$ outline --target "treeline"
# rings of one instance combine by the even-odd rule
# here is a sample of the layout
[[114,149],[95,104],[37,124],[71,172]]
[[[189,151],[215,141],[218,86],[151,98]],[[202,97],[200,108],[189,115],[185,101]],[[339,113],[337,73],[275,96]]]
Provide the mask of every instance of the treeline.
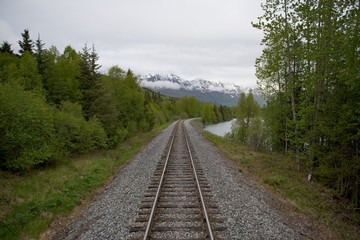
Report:
[[232,132],[230,137],[240,143],[248,146],[256,150],[263,149],[265,148],[267,138],[269,137],[266,132],[264,128],[263,120],[263,116],[260,105],[255,101],[254,96],[252,90],[247,94],[244,92],[241,93],[237,106],[235,110],[236,115],[236,119],[235,123],[232,128]]
[[262,55],[256,60],[257,74],[260,86],[267,97],[267,106],[264,112],[264,125],[269,134],[267,145],[274,151],[279,151],[292,154],[299,168],[303,166],[310,166],[309,178],[318,180],[337,190],[339,196],[351,199],[356,206],[360,206],[360,93],[360,2],[356,0],[316,0],[312,1],[304,0],[267,0],[262,6],[264,13],[253,26],[263,31],[264,35],[262,42],[264,49]]
[[154,127],[179,118],[207,116],[203,119],[208,123],[230,118],[231,110],[226,107],[200,103],[195,97],[189,97],[178,99],[168,98],[139,87],[137,78],[131,70],[125,71],[117,66],[111,67],[106,74],[99,73],[98,55],[94,47],[89,48],[87,45],[79,52],[68,45],[61,54],[55,46],[45,49],[45,45],[40,38],[34,41],[30,38],[29,29],[22,32],[22,39],[18,42],[20,47],[19,54],[15,54],[8,42],[3,42],[0,48],[0,168],[18,171],[28,170],[37,165],[63,158],[73,153],[83,153],[93,151],[97,149],[111,148],[140,131],[148,131]]

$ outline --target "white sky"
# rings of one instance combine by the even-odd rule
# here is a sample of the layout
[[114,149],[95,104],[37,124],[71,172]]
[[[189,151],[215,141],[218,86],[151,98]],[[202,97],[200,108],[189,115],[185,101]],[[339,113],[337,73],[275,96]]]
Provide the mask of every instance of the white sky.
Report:
[[244,86],[256,86],[255,67],[255,58],[261,55],[261,48],[260,43],[263,33],[251,27],[251,21],[256,22],[258,17],[262,15],[261,4],[264,0],[0,0],[0,42],[7,41],[12,44],[12,48],[18,50],[18,42],[24,29],[28,27],[32,39],[36,41],[38,33],[47,48],[54,44],[61,53],[65,46],[69,44],[79,52],[86,42],[90,47],[93,43],[100,57],[99,62],[102,66],[103,72],[115,64],[125,69],[131,68],[135,73],[143,74],[150,73],[172,73],[189,80],[199,78],[208,80],[234,83]]

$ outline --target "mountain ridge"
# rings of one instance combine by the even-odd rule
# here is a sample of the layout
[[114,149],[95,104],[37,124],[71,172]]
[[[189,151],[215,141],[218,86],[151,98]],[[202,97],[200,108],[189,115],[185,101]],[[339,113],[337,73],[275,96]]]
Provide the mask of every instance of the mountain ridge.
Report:
[[[251,88],[244,88],[237,84],[217,82],[202,79],[186,80],[174,74],[153,74],[150,73],[138,76],[140,86],[153,90],[165,95],[178,98],[186,96],[193,96],[204,102],[211,102],[219,105],[236,106],[241,92],[249,92]],[[256,89],[252,89],[256,100],[262,105],[264,105],[264,101]]]

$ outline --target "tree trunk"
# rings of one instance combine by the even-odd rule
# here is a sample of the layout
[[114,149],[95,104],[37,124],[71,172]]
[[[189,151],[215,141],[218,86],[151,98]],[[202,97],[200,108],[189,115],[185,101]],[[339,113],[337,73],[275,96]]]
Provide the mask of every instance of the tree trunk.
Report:
[[292,118],[294,125],[294,141],[295,158],[297,165],[297,169],[299,172],[300,168],[299,152],[298,141],[298,136],[297,117],[296,110],[295,95],[294,91],[295,85],[295,81],[293,75],[293,71],[292,67],[291,60],[292,55],[290,49],[290,38],[288,18],[288,1],[286,0],[284,1],[285,19],[285,23],[286,45],[287,65],[288,77],[288,82],[290,85],[288,89],[290,90],[291,110],[292,114]]

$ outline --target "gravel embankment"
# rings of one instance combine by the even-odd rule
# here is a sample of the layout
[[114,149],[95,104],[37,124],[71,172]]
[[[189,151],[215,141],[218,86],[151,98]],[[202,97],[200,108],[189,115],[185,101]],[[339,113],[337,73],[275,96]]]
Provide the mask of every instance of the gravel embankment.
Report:
[[151,181],[151,177],[155,170],[158,161],[161,157],[172,131],[174,124],[163,131],[125,166],[121,170],[114,179],[89,207],[83,212],[81,216],[64,229],[58,232],[52,239],[104,239],[108,240],[113,239],[126,239],[129,234],[129,229],[133,224],[137,215],[141,200]]
[[[196,130],[188,119],[185,123],[191,142],[194,147],[198,161],[202,163],[202,168],[205,173],[213,195],[223,213],[228,230],[226,235],[233,239],[303,239],[303,237],[280,213],[267,203],[269,199],[273,199],[271,193],[260,188],[253,182],[237,171],[235,167]],[[151,177],[155,170],[158,161],[160,160],[174,126],[174,123],[150,143],[125,166],[121,170],[115,178],[88,208],[75,220],[68,226],[57,233],[53,239],[127,239],[130,227],[134,224],[139,209],[140,203],[151,181]]]
[[195,129],[188,119],[185,123],[193,146],[196,150],[197,159],[200,161],[213,195],[217,201],[227,225],[231,239],[304,239],[304,237],[297,228],[288,222],[281,213],[268,204],[268,203],[277,199],[269,192],[260,187],[254,182],[238,171],[235,166]]

